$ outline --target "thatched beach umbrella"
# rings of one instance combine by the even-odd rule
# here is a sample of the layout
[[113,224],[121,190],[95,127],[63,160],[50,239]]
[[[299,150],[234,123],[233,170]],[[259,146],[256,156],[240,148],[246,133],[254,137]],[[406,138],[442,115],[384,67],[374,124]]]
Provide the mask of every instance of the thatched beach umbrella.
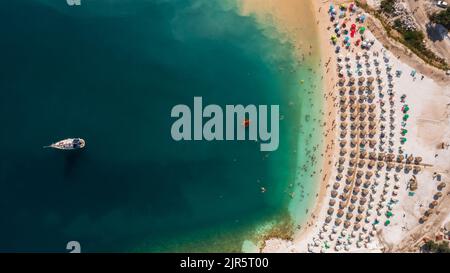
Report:
[[356,195],[360,192],[360,188],[359,187],[355,187],[353,190],[353,194]]
[[377,166],[378,169],[380,169],[384,167],[384,162],[380,161],[378,161]]
[[354,210],[355,209],[355,205],[354,204],[350,204],[348,208],[348,209],[350,212]]
[[443,196],[442,192],[437,192],[434,196],[435,199],[438,199],[442,197]]
[[367,156],[368,152],[366,151],[361,151],[360,154],[360,158],[363,159]]
[[351,190],[351,186],[347,184],[344,188],[344,192],[347,192],[345,193],[349,192],[350,188]]
[[343,165],[339,165],[337,170],[338,170],[339,173],[342,173],[344,169],[344,166]]
[[369,194],[369,190],[365,188],[363,188],[361,193],[363,197],[364,196],[367,196]]
[[356,187],[357,186],[359,186],[363,183],[362,182],[361,178],[357,178],[355,182]]
[[362,177],[364,173],[362,170],[358,170],[357,173],[357,177]]
[[353,195],[351,198],[351,202],[354,203],[359,199],[357,197]]
[[359,125],[360,129],[364,129],[367,125],[367,122],[366,121],[362,121],[362,123],[361,121]]
[[391,162],[388,162],[387,165],[387,169],[389,170],[395,167],[395,164]]
[[329,215],[332,215],[334,213],[334,209],[333,208],[329,208],[327,211],[328,216]]
[[364,206],[358,206],[358,211],[359,213],[363,213],[365,210]]
[[417,173],[421,171],[421,167],[419,166],[414,166],[413,170],[416,174]]
[[[338,226],[342,223],[342,220],[338,218],[338,219],[335,220],[335,225]],[[333,235],[332,233],[331,235]]]
[[350,227],[351,223],[350,222],[346,220],[344,223],[344,228],[346,228]]
[[414,158],[412,155],[409,155],[407,159],[406,160],[407,163],[409,163],[413,162]]
[[342,217],[344,215],[344,211],[341,209],[339,209],[337,213],[338,218],[339,217]]
[[339,164],[343,164],[345,162],[345,158],[343,157],[339,157],[339,162],[338,160]]
[[332,190],[331,193],[331,195],[334,199],[338,194],[338,192],[336,190]]
[[343,176],[341,175],[343,174],[338,173],[340,174],[337,174],[336,178],[337,180],[341,180]]
[[336,182],[333,184],[333,188],[336,190],[339,189],[340,185],[340,183]]
[[[406,165],[405,166],[405,171],[411,171],[412,170],[412,166],[408,164]],[[399,166],[401,166],[400,164]]]
[[434,208],[435,207],[438,205],[438,201],[434,200],[430,203],[430,207]]
[[422,161],[422,157],[415,157],[414,163],[416,164],[420,164]]
[[352,176],[347,176],[346,180],[346,184],[348,185],[352,183],[353,183],[354,179]]
[[334,206],[336,202],[336,200],[334,199],[330,199],[329,204],[330,206]]
[[384,154],[386,153],[379,153],[378,156],[378,160],[382,161],[383,160],[384,160],[386,155]]
[[354,173],[354,168],[348,168],[348,171],[347,172],[349,176],[353,175]]
[[362,168],[363,166],[364,168],[365,162],[364,160],[360,160],[358,163],[358,167]]
[[355,90],[356,92],[356,88],[353,84],[350,88],[350,93],[353,94],[354,94]]
[[375,162],[377,161],[373,160],[370,160],[368,164],[368,166],[370,169],[374,167],[376,163]]
[[351,163],[348,165],[353,166],[356,164],[356,159],[355,158],[351,158],[349,163]]
[[373,113],[369,113],[369,121],[373,121],[376,117],[376,114],[372,112]]
[[[375,95],[373,94],[369,94],[368,97],[369,101],[373,101],[375,99]],[[372,109],[371,109],[372,111],[374,110]]]
[[349,220],[353,218],[353,214],[349,212],[349,213],[346,214],[347,221],[348,220]]
[[364,205],[367,201],[368,200],[364,197],[363,196],[360,200],[360,205]]
[[366,174],[366,178],[369,179],[373,176],[373,172],[371,171],[367,171]]
[[445,188],[446,185],[445,182],[440,182],[442,183],[438,184],[437,188],[440,192],[443,188]]
[[356,217],[356,221],[359,222],[363,219],[363,216],[360,214],[359,213]]
[[345,155],[347,153],[347,149],[345,148],[341,148],[340,153],[341,155]]
[[370,152],[369,155],[369,159],[374,160],[375,160],[377,156],[376,152]]

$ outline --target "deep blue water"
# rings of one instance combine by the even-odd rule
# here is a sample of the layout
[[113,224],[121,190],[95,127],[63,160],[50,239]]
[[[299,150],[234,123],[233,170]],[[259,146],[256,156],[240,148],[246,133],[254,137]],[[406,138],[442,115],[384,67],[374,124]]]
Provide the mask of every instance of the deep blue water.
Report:
[[[289,198],[286,192],[287,185],[293,182],[297,155],[292,153],[297,144],[301,108],[288,106],[299,99],[298,76],[311,77],[307,65],[294,62],[290,46],[267,36],[252,18],[239,16],[234,8],[211,1],[82,1],[81,7],[69,7],[62,1],[1,0],[0,13],[0,169],[0,251],[65,251],[67,241],[79,240],[83,251],[215,251],[238,251],[244,237],[249,235],[256,226],[286,213]],[[193,96],[202,96],[205,104],[279,104],[284,119],[280,122],[280,145],[277,151],[269,153],[259,152],[259,142],[174,142],[170,136],[171,108],[177,104],[193,105]],[[87,142],[86,149],[74,152],[62,152],[41,148],[49,143],[68,137],[83,137]],[[261,194],[260,186],[266,187],[268,192]]]

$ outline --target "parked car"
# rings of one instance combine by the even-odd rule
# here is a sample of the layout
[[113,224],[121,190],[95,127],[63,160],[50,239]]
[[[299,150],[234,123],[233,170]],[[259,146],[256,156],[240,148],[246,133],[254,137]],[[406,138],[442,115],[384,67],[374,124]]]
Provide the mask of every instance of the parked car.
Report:
[[448,8],[448,3],[445,1],[437,1],[436,5],[439,7],[444,8]]

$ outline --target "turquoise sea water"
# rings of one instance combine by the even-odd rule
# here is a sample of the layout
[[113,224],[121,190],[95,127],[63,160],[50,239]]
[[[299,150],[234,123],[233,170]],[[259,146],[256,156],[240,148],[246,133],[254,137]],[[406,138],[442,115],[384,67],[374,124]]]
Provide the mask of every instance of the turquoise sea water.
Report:
[[[243,240],[250,237],[258,226],[292,215],[300,217],[308,202],[308,194],[314,189],[311,174],[314,168],[305,152],[320,141],[320,132],[316,131],[315,117],[319,110],[310,106],[320,104],[320,97],[312,86],[317,84],[317,58],[314,53],[298,63],[291,45],[266,34],[276,32],[272,26],[261,26],[251,17],[240,16],[232,2],[214,1],[165,1],[159,0],[83,1],[80,7],[69,7],[64,1],[36,0],[16,0],[0,7],[0,50],[2,54],[0,76],[0,251],[49,251],[64,252],[67,241],[78,240],[84,252],[171,251],[240,251]],[[276,152],[260,152],[258,143],[248,141],[236,142],[174,142],[170,136],[171,108],[177,104],[193,105],[193,96],[202,96],[205,104],[251,104],[280,105],[280,146]],[[43,149],[44,145],[68,137],[83,137],[88,143],[83,151],[65,152]],[[295,186],[298,193],[293,211],[289,194]],[[308,164],[307,170],[299,170],[298,164]],[[268,190],[261,194],[262,186]]]

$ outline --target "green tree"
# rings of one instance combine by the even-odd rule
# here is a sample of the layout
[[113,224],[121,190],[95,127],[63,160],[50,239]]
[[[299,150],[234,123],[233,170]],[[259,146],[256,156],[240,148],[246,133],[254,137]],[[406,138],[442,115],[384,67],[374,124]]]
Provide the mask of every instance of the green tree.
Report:
[[450,8],[447,8],[447,9],[434,14],[430,18],[433,23],[441,24],[442,25],[448,30],[450,29]]

